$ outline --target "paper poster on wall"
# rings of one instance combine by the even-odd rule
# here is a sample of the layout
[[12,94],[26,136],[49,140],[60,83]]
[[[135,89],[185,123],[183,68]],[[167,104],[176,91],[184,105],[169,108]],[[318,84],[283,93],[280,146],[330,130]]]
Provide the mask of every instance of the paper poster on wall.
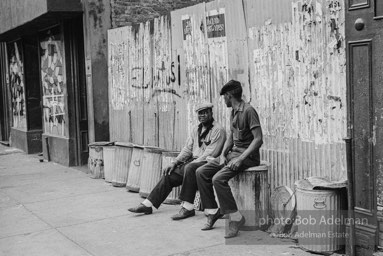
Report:
[[189,16],[184,16],[182,20],[183,35],[183,39],[186,40],[187,36],[191,36],[192,34],[192,29],[191,20]]
[[23,59],[21,49],[21,45],[19,42],[15,42],[8,45],[9,67],[9,82],[11,94],[12,109],[13,115],[13,127],[18,128],[26,128],[26,120],[25,111],[26,113],[25,104],[25,97],[24,74]]
[[53,35],[51,34],[40,41],[41,53],[41,73],[43,97],[44,132],[50,134],[61,136],[68,136],[65,126],[67,116],[66,115],[66,98],[67,92],[64,68],[63,51],[63,45],[60,34]]
[[219,14],[211,15],[206,17],[206,22],[207,34],[208,38],[223,37],[227,36],[226,35],[225,26],[225,14],[223,13],[217,13]]

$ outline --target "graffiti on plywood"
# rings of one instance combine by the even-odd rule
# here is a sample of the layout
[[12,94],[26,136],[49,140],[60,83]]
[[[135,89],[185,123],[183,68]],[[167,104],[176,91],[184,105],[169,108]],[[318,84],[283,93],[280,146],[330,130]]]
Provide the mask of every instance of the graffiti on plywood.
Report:
[[176,86],[176,79],[174,67],[175,67],[174,62],[172,62],[171,35],[170,25],[167,16],[163,16],[159,18],[154,20],[153,50],[153,88],[152,97],[156,97],[157,102],[159,110],[163,112],[167,112],[171,110],[174,104],[174,96],[179,96],[176,91],[174,87]]
[[25,111],[26,113],[25,104],[25,92],[24,79],[23,62],[21,54],[21,48],[19,43],[15,42],[10,44],[8,49],[9,59],[9,79],[11,95],[12,102],[13,122],[13,127],[18,128],[26,128],[26,122]]
[[64,67],[63,50],[63,44],[61,40],[60,33],[56,35],[51,35],[40,41],[41,53],[41,74],[43,94],[43,112],[44,132],[50,134],[61,136],[68,136],[66,128],[66,100],[67,92]]

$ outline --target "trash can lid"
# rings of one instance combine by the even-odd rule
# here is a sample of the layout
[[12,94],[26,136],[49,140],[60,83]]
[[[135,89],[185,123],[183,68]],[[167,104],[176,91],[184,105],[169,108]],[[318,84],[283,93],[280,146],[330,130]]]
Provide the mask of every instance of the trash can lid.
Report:
[[134,144],[129,142],[116,142],[115,145],[117,146],[128,147],[132,147],[130,148],[134,147]]
[[114,145],[114,142],[104,141],[101,141],[97,142],[93,142],[88,144],[88,146],[112,146]]
[[295,182],[295,186],[300,189],[305,190],[321,190],[338,189],[343,188],[347,186],[347,180],[334,181],[330,181],[330,180],[324,177],[322,177],[313,176],[305,179],[298,180]]
[[[282,218],[286,220],[286,219],[290,219],[291,220],[295,217],[296,213],[296,202],[295,193],[287,186],[282,186],[275,188],[275,189],[270,198],[271,207],[273,216],[276,219],[282,220]],[[281,227],[287,225],[285,224],[289,224],[285,222],[279,222],[281,225]]]
[[148,151],[149,152],[161,154],[165,151],[167,150],[158,147],[152,146],[145,146],[144,149],[144,151]]
[[168,157],[177,157],[180,152],[178,151],[165,151],[161,153],[163,154],[161,155]]

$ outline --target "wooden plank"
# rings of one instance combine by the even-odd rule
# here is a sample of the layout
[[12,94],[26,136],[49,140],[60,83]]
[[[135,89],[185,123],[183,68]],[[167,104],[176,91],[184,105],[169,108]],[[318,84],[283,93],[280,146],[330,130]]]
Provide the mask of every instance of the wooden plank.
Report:
[[130,121],[127,114],[129,110],[128,106],[129,102],[129,68],[129,43],[128,39],[131,33],[131,27],[128,26],[120,28],[108,30],[108,64],[109,106],[110,128],[110,137],[111,141],[128,141],[130,138]]
[[209,88],[208,74],[207,49],[204,31],[200,30],[204,28],[205,3],[201,3],[187,8],[176,10],[171,13],[172,41],[172,54],[176,54],[172,57],[174,62],[179,64],[179,69],[178,84],[176,83],[174,89],[181,97],[175,97],[176,106],[175,117],[173,124],[175,132],[174,137],[174,150],[180,150],[184,144],[187,136],[191,131],[192,127],[197,123],[197,117],[194,111],[196,104],[209,99],[207,88]]

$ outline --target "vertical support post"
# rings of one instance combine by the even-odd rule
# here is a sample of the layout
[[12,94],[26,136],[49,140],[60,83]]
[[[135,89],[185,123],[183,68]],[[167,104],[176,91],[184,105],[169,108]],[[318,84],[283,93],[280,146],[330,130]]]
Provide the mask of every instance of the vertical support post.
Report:
[[347,136],[344,140],[346,144],[346,152],[347,168],[347,172],[348,184],[347,188],[348,194],[347,192],[348,206],[348,217],[351,221],[350,222],[350,235],[349,239],[350,249],[350,256],[355,256],[355,225],[354,220],[355,216],[354,207],[354,193],[353,178],[352,157],[352,138]]

